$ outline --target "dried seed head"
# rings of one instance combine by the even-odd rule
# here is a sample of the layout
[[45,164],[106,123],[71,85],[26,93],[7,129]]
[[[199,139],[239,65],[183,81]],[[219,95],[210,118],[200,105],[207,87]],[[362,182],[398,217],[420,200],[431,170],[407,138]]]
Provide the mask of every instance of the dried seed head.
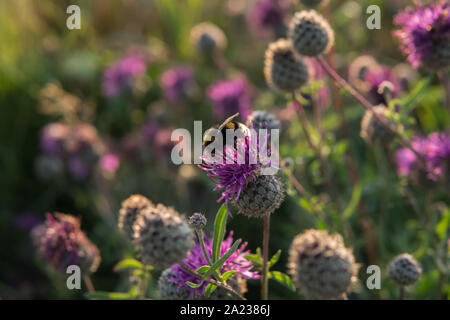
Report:
[[284,199],[284,189],[281,181],[276,175],[258,175],[255,180],[249,182],[240,195],[238,200],[234,203],[240,213],[249,217],[256,217],[261,218],[272,213],[280,206]]
[[385,105],[380,105],[373,108],[373,112],[371,110],[367,110],[361,122],[361,127],[360,136],[369,144],[373,145],[377,144],[388,145],[395,137],[393,133],[387,128],[381,124],[379,120],[375,117],[373,113],[374,112],[378,114],[380,117],[384,117],[392,126],[394,124],[392,120],[388,117],[390,113],[389,109]]
[[388,273],[391,278],[397,285],[402,286],[408,286],[414,284],[419,278],[422,272],[421,268],[419,264],[411,255],[405,253],[395,257],[388,265]]
[[266,80],[269,86],[276,90],[291,92],[297,90],[308,81],[308,69],[302,58],[296,55],[292,47],[291,41],[284,39],[280,39],[275,42],[271,43],[265,53],[265,61],[264,72]]
[[199,52],[206,55],[209,55],[218,50],[221,51],[225,49],[227,44],[227,40],[225,35],[222,30],[215,25],[209,22],[203,22],[193,27],[191,31],[191,40],[198,51]]
[[352,284],[356,282],[356,276],[358,267],[355,261],[352,251],[345,247],[342,238],[338,235],[329,235],[326,231],[312,230],[307,231],[295,237],[289,252],[289,259],[288,268],[295,284],[309,299],[339,299],[344,294],[350,290]]
[[176,275],[172,272],[171,268],[167,268],[167,269],[163,271],[158,281],[158,287],[161,298],[165,300],[187,300],[189,297],[189,293],[188,289],[184,286],[180,287],[176,280]]
[[194,236],[192,230],[182,216],[172,208],[159,204],[156,206],[150,206],[141,211],[141,213],[137,218],[133,226],[134,236],[134,242],[139,252],[143,262],[156,268],[165,268],[183,260],[194,245]]
[[259,111],[254,111],[248,118],[246,123],[248,127],[252,126],[254,130],[263,129],[271,130],[274,129],[280,129],[280,121],[272,114],[265,111],[257,110]]
[[364,91],[368,91],[370,88],[370,84],[366,82],[366,76],[369,70],[373,72],[378,73],[381,68],[377,61],[372,56],[368,55],[358,56],[349,66],[349,70],[348,75],[350,81],[354,86],[360,90]]
[[316,56],[320,54],[325,53],[334,45],[334,33],[327,21],[313,9],[309,11],[301,11],[296,13],[292,19],[289,28],[289,35],[292,41],[293,48],[301,55],[308,56]]
[[146,208],[152,205],[151,201],[145,197],[141,195],[133,195],[122,202],[121,208],[119,212],[119,221],[118,226],[128,240],[131,241],[133,240],[133,232],[134,232],[132,227],[135,222],[138,215]]
[[192,228],[196,230],[200,230],[204,229],[207,223],[207,219],[206,218],[203,214],[199,213],[194,213],[189,219],[189,224]]

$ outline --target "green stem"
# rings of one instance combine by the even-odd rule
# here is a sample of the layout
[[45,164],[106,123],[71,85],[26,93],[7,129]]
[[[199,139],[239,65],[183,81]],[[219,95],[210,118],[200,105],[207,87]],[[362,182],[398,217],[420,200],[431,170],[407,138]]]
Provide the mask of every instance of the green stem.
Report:
[[268,263],[268,259],[270,228],[270,214],[267,214],[264,218],[263,236],[262,255],[263,262],[262,265],[261,290],[261,299],[263,300],[267,300],[268,298]]

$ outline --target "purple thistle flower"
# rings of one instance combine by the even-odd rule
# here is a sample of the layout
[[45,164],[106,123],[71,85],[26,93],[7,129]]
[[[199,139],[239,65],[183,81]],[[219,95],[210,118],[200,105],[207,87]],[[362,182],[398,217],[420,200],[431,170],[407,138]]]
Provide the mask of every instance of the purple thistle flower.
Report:
[[80,220],[72,216],[58,213],[53,216],[48,213],[45,223],[35,227],[32,231],[37,249],[39,254],[56,270],[65,272],[66,268],[70,265],[79,265],[84,272],[92,272],[96,270],[100,261],[99,251],[96,246],[89,241],[85,234],[80,228]]
[[283,27],[289,4],[287,1],[267,0],[258,0],[254,5],[247,15],[247,19],[253,31],[257,34],[265,34],[272,31],[278,32]]
[[41,131],[40,138],[40,146],[43,152],[52,155],[60,155],[63,153],[64,143],[65,139],[66,139],[69,132],[69,128],[65,125],[61,123],[50,123],[45,126]]
[[390,93],[392,98],[396,98],[398,95],[400,90],[400,86],[391,69],[387,67],[382,67],[374,69],[367,70],[365,80],[367,82],[369,90],[369,95],[373,103],[376,105],[382,104],[387,105],[389,101],[386,101],[386,98],[381,90],[382,90],[381,86],[389,83],[390,89]]
[[170,102],[174,103],[179,101],[183,99],[190,94],[189,92],[194,82],[194,74],[192,69],[188,67],[178,67],[167,70],[163,73],[160,79],[160,85],[163,90],[165,98]]
[[[437,3],[433,1],[428,7],[418,3],[415,8],[409,7],[404,11],[396,15],[393,22],[403,28],[394,32],[394,36],[400,39],[402,51],[408,55],[408,60],[415,69],[421,66],[426,66],[434,68],[441,68],[445,66],[434,60],[436,52],[442,50],[448,52],[449,48],[450,34],[450,4],[446,1],[441,1]],[[447,65],[449,63],[447,58]]]
[[436,181],[442,176],[444,165],[450,163],[450,135],[447,133],[432,133],[425,138],[421,137],[417,137],[413,139],[412,144],[413,149],[424,158],[426,163],[425,168],[420,162],[414,152],[406,148],[403,148],[397,151],[396,155],[397,169],[400,176],[408,176],[416,169],[424,170],[427,174],[427,178],[431,180]]
[[102,91],[104,95],[109,97],[118,95],[122,90],[130,86],[132,80],[145,73],[146,67],[146,63],[143,55],[135,54],[136,55],[131,55],[120,60],[111,66],[106,69],[103,75]]
[[[235,276],[238,275],[245,279],[258,279],[260,276],[258,271],[252,271],[253,267],[252,263],[245,258],[251,251],[244,251],[248,242],[244,242],[225,262],[221,270],[220,271],[222,274],[228,271],[235,270],[236,272]],[[193,276],[181,267],[181,266],[177,264],[171,267],[172,271],[176,277],[170,281],[177,283],[179,288],[183,287],[189,291],[189,299],[194,299],[203,296],[208,283],[203,283],[203,285],[198,288],[192,288],[186,285],[186,282],[189,281],[198,284],[201,280]],[[184,261],[187,266],[196,271],[200,267],[209,264],[204,256],[201,246],[197,240],[197,244],[191,251],[191,252]],[[230,249],[234,242],[233,239],[233,233],[231,230],[229,234],[222,242],[220,252],[220,256],[222,256]],[[212,256],[213,239],[205,236],[205,248],[208,255]]]
[[[248,183],[256,179],[258,169],[262,168],[262,164],[257,160],[260,148],[259,143],[255,148],[254,143],[250,143],[250,137],[246,135],[245,139],[236,139],[236,146],[225,145],[222,154],[218,152],[212,157],[202,156],[203,164],[198,167],[207,172],[207,175],[216,186],[213,191],[221,190],[222,194],[218,202],[224,201],[228,209],[228,201],[237,201],[241,193]],[[262,145],[264,150],[267,145],[268,135]],[[241,156],[243,161],[238,161]],[[224,161],[217,161],[221,159]],[[230,210],[228,211],[231,215]]]
[[213,106],[213,114],[216,119],[223,119],[236,113],[240,113],[240,117],[244,119],[251,113],[251,101],[247,81],[244,79],[238,79],[236,80],[229,80],[217,82],[209,87],[207,91],[208,96],[212,102]]

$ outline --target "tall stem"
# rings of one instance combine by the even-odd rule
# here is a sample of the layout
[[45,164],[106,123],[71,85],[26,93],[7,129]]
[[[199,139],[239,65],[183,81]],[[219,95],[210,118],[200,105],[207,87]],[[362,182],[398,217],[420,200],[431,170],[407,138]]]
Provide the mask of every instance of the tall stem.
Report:
[[404,286],[400,286],[399,289],[399,300],[405,300],[405,288]]
[[270,227],[270,214],[268,214],[264,216],[263,236],[262,255],[263,262],[262,265],[261,289],[261,299],[263,300],[267,300],[268,298],[268,262]]
[[93,284],[89,275],[84,275],[83,278],[83,280],[87,288],[89,293],[95,293],[95,289]]

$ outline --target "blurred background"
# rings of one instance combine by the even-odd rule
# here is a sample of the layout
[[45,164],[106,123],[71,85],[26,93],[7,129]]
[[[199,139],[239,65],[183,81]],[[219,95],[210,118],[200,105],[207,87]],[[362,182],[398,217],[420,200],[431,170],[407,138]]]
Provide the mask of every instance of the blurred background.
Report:
[[[172,206],[187,216],[200,211],[212,222],[219,206],[214,186],[200,169],[193,165],[175,166],[170,159],[170,133],[175,128],[193,129],[193,120],[203,120],[203,130],[225,119],[218,117],[209,86],[224,80],[241,81],[250,102],[250,109],[271,111],[281,121],[280,156],[290,159],[289,173],[294,174],[308,192],[308,196],[298,194],[285,173],[281,175],[286,184],[287,198],[272,219],[270,253],[282,248],[282,255],[276,269],[286,272],[287,252],[294,236],[308,228],[319,228],[342,234],[347,245],[352,247],[360,264],[359,285],[349,299],[396,299],[396,289],[385,273],[387,263],[393,256],[405,252],[413,254],[422,263],[423,275],[416,286],[408,293],[410,298],[441,299],[450,296],[448,277],[448,239],[450,219],[448,186],[411,185],[398,175],[393,160],[398,143],[387,148],[367,146],[358,134],[364,109],[342,91],[345,117],[349,132],[347,140],[340,137],[339,116],[333,107],[327,77],[316,75],[305,92],[305,98],[321,95],[320,105],[304,106],[317,135],[324,134],[323,144],[330,170],[327,176],[322,175],[319,163],[304,137],[301,125],[287,98],[268,89],[263,75],[264,53],[268,44],[280,35],[273,21],[280,25],[302,6],[295,0],[280,2],[281,16],[259,17],[256,0],[153,0],[39,1],[0,1],[0,299],[54,299],[83,298],[84,290],[66,290],[66,277],[55,272],[35,254],[30,233],[33,227],[43,222],[47,212],[69,213],[81,219],[81,227],[100,251],[102,261],[99,270],[91,277],[95,287],[107,291],[125,291],[128,285],[128,275],[112,271],[114,265],[123,258],[136,256],[116,227],[121,202],[132,194],[143,194],[153,201]],[[426,75],[408,68],[393,36],[393,16],[412,1],[331,1],[329,9],[336,38],[335,48],[339,73],[349,75],[349,66],[358,56],[369,55],[396,72],[397,79],[406,81],[402,94],[406,94]],[[441,84],[435,78],[416,103],[411,123],[406,124],[412,135],[423,135],[448,129],[449,120]],[[190,36],[192,27],[203,21],[210,21],[222,29],[228,41],[223,54],[212,59],[200,55],[192,44]],[[228,227],[254,251],[262,242],[262,221],[235,214]],[[365,271],[369,264],[377,264],[383,269],[381,290],[368,290],[364,284],[368,276]],[[365,9],[372,4],[381,6],[382,30],[367,30]],[[66,7],[76,3],[81,9],[81,30],[68,30]],[[353,154],[360,183],[356,188],[349,180],[345,159],[347,151]],[[298,299],[297,295],[273,281],[270,285],[272,299]],[[404,185],[428,220],[425,227],[413,208]],[[247,298],[259,298],[259,281],[249,281]],[[156,285],[159,274],[156,270],[151,281],[150,296],[157,298]],[[361,224],[361,204],[370,225]],[[172,83],[181,76],[182,90]],[[367,229],[371,243],[368,251]]]

